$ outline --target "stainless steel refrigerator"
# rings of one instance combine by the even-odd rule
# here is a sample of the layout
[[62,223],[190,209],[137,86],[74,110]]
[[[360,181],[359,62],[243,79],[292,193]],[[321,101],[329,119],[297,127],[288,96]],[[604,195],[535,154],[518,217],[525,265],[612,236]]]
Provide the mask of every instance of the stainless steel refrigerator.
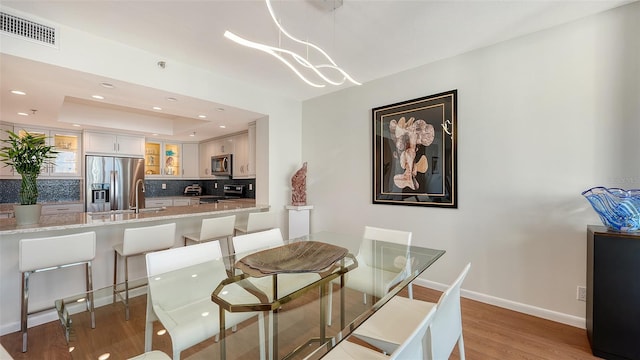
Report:
[[145,199],[144,194],[144,158],[97,156],[87,155],[85,161],[85,190],[86,212],[98,212],[116,210],[127,210],[136,207],[136,191],[139,208],[144,208]]

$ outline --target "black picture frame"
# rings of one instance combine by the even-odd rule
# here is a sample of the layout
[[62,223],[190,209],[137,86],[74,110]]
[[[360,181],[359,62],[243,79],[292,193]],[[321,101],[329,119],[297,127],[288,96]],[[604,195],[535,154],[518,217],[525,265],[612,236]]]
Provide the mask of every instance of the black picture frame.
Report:
[[457,90],[451,90],[446,92],[384,106],[372,108],[373,142],[373,204],[421,206],[451,208],[458,208],[457,182]]

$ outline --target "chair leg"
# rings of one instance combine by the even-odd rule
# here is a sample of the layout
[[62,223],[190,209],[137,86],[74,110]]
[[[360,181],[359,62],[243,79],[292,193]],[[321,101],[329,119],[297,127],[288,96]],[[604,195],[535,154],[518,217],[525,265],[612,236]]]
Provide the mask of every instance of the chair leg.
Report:
[[118,255],[117,251],[114,250],[114,261],[113,280],[113,301],[114,305],[116,301],[117,279],[117,271]]
[[409,299],[413,299],[413,290],[412,283],[409,283],[408,286],[408,295]]
[[465,354],[463,337],[462,332],[458,340],[459,355],[459,359],[461,360],[465,360]]
[[258,316],[258,329],[259,333],[260,349],[260,360],[266,360],[266,336],[265,329],[264,312],[260,312]]
[[145,347],[144,352],[150,352],[152,348],[153,330],[153,322],[158,319],[153,310],[152,300],[150,292],[148,292],[146,302],[146,308],[145,331]]
[[124,256],[125,264],[125,320],[129,321],[129,295],[128,274],[128,256]]
[[87,302],[87,307],[90,312],[91,320],[91,328],[95,330],[95,320],[94,303],[94,299],[92,279],[92,264],[90,260],[85,264],[86,272],[86,284],[87,296],[86,294]]
[[367,294],[365,293],[363,293],[363,304],[367,304]]
[[332,324],[332,309],[333,287],[332,283],[329,283],[329,289],[327,299],[327,321],[326,319],[327,326],[331,326]]
[[274,330],[274,313],[272,310],[268,315],[268,327],[270,334],[269,332],[268,343],[269,341],[268,352],[269,360],[274,360],[273,356],[275,328]]
[[21,320],[22,344],[22,351],[23,353],[27,351],[27,330],[28,308],[28,301],[29,279],[29,272],[22,272],[22,297]]

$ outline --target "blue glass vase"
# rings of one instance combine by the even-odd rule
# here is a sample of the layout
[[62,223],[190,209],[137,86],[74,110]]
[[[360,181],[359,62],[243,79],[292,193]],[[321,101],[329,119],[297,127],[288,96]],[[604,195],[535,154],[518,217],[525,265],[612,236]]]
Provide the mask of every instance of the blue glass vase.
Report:
[[625,190],[618,188],[595,187],[581,193],[589,201],[593,208],[599,215],[603,224],[612,230],[623,232],[631,232],[640,231],[640,189]]

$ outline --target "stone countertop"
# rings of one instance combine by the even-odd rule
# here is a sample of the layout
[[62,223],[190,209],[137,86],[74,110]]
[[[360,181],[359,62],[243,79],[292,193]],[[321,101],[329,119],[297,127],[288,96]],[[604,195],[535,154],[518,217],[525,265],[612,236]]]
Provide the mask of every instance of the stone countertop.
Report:
[[52,215],[43,215],[38,224],[17,226],[14,218],[6,219],[0,219],[0,236],[5,235],[25,233],[34,233],[43,231],[85,228],[89,230],[93,227],[115,224],[144,222],[182,218],[197,216],[215,215],[251,211],[260,211],[269,209],[269,205],[257,205],[253,202],[227,200],[223,203],[202,204],[187,206],[168,207],[164,210],[143,212],[138,214],[132,213],[115,213],[100,215],[92,215],[88,213],[79,213]]
[[[14,212],[14,205],[16,205],[19,203],[0,203],[0,214],[13,214]],[[58,201],[54,202],[40,202],[38,203],[44,205],[42,206],[51,205],[59,205],[57,206],[64,205],[71,205],[80,204],[84,205],[84,203],[80,201]]]

